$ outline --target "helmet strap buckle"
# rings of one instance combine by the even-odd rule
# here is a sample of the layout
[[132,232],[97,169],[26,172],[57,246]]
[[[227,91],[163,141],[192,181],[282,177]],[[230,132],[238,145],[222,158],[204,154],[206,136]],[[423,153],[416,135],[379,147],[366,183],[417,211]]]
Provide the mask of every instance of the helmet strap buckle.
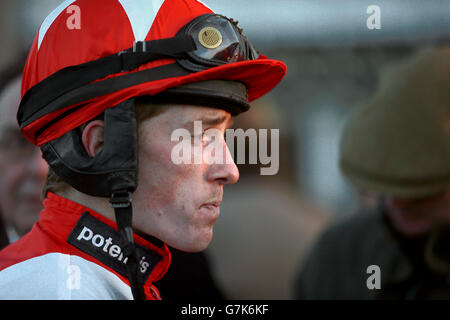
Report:
[[120,191],[118,192],[113,192],[111,196],[109,201],[111,205],[112,208],[126,208],[130,206],[132,201],[132,193],[128,191]]

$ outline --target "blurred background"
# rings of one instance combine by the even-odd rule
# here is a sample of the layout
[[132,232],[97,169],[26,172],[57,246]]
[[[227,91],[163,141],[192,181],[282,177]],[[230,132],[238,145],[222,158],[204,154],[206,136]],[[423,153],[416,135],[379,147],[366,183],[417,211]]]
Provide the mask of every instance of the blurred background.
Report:
[[[338,168],[338,152],[340,135],[344,124],[350,113],[373,94],[377,87],[380,73],[386,66],[407,58],[422,48],[450,42],[450,1],[446,0],[341,0],[280,0],[276,1],[258,0],[236,1],[202,0],[214,11],[236,19],[256,48],[268,57],[284,61],[288,68],[287,75],[278,87],[265,97],[253,103],[251,111],[236,119],[235,128],[280,129],[280,162],[278,175],[264,176],[259,174],[259,165],[240,165],[241,177],[238,184],[226,188],[220,218],[215,227],[214,239],[207,251],[214,280],[227,297],[235,299],[288,299],[292,297],[292,282],[306,252],[322,229],[332,221],[355,212],[362,201],[371,202],[370,196],[358,194],[343,177]],[[28,50],[41,22],[62,0],[1,0],[0,5],[0,40],[2,47],[0,54],[0,68],[3,76]],[[379,28],[370,28],[373,11],[367,11],[373,4],[379,8]]]

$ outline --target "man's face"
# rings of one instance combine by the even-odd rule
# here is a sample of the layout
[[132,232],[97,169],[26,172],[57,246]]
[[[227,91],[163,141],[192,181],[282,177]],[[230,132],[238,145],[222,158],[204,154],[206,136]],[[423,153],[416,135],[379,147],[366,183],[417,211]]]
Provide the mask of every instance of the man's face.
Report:
[[443,193],[425,198],[421,199],[413,199],[409,200],[393,198],[387,200],[388,214],[396,229],[407,236],[417,236],[422,235],[430,231],[436,224],[450,224],[450,188]]
[[[231,117],[228,112],[215,108],[179,105],[174,105],[158,115],[142,122],[139,131],[139,164],[138,187],[133,196],[134,220],[134,228],[141,232],[155,236],[171,246],[181,250],[194,252],[204,250],[211,240],[213,226],[219,215],[219,208],[223,194],[223,185],[236,183],[240,174],[232,159],[224,138],[225,129],[231,124]],[[182,128],[187,129],[194,138],[194,121],[202,121],[204,131],[214,128],[222,132],[220,144],[223,148],[224,161],[220,163],[207,164],[208,155],[203,152],[201,164],[175,164],[171,157],[173,147],[180,142],[171,140],[171,135],[174,130]],[[204,138],[202,142],[204,147],[207,142]]]
[[16,121],[16,114],[19,102],[19,89],[20,81],[16,81],[14,84],[7,88],[1,100],[0,109],[0,210],[4,219],[9,226],[13,227],[20,236],[29,231],[34,223],[38,220],[39,212],[42,207],[40,199],[40,193],[47,174],[47,166],[44,160],[42,159],[40,150],[25,139],[21,134]]

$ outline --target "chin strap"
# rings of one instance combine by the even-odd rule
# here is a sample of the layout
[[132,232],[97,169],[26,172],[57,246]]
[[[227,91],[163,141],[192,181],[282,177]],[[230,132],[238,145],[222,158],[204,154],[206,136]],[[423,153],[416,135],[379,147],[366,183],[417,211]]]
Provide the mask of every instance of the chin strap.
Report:
[[123,244],[123,255],[128,258],[126,263],[128,271],[128,277],[133,296],[135,300],[145,300],[145,294],[141,275],[139,271],[139,264],[140,258],[133,238],[132,219],[132,203],[131,192],[127,191],[121,191],[112,193],[110,200],[111,207],[114,209],[117,226],[122,238]]

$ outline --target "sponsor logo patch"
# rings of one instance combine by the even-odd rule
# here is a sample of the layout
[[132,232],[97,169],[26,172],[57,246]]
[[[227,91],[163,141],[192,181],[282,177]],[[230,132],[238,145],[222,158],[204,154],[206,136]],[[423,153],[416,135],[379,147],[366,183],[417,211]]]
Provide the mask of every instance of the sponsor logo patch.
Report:
[[[122,244],[120,233],[113,228],[91,216],[88,212],[84,212],[74,228],[68,237],[67,242],[111,268],[123,276],[127,276],[128,274],[126,263],[128,258],[123,255]],[[160,255],[136,243],[137,250],[140,256],[140,271],[143,277],[144,284],[154,268],[162,259]]]

